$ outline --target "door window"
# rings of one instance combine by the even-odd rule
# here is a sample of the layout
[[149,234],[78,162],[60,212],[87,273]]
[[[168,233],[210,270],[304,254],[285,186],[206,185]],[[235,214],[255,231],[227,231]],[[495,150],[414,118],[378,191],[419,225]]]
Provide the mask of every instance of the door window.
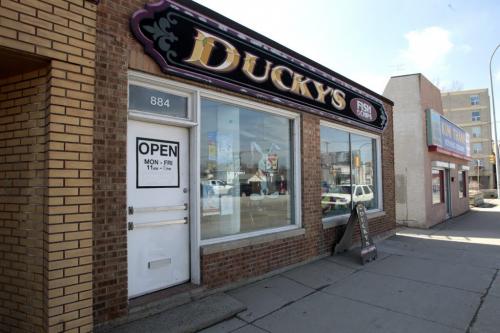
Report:
[[435,204],[443,203],[444,201],[444,170],[432,169],[432,203]]
[[458,173],[459,187],[458,185],[459,191],[459,198],[463,198],[467,196],[466,187],[466,179],[467,179],[466,175],[466,171],[459,171]]
[[158,89],[154,89],[138,85],[131,84],[129,87],[129,110],[146,112],[166,116],[180,118],[189,118],[188,105],[188,96],[182,96]]

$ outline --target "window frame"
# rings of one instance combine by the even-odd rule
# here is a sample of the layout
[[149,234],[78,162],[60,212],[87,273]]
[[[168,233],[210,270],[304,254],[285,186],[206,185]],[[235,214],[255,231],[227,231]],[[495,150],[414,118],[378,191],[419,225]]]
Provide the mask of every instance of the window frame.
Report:
[[[197,108],[195,101],[195,89],[186,88],[185,86],[180,86],[168,80],[148,75],[142,75],[132,71],[129,71],[128,75],[127,90],[127,103],[128,117],[131,119],[162,124],[184,126],[196,126],[196,119],[198,115]],[[130,109],[129,106],[130,86],[133,85],[138,86],[187,98],[187,117],[185,118],[140,110]]]
[[[481,121],[481,112],[476,110],[475,111],[471,111],[471,120],[472,122]],[[477,115],[473,115],[476,113],[477,113]]]
[[482,129],[481,131],[481,126],[474,126],[471,128],[472,138],[479,138],[481,137]]
[[480,96],[477,94],[473,95],[470,95],[469,99],[470,103],[470,105],[479,105],[480,103]]
[[[472,153],[475,154],[481,154],[483,151],[483,146],[482,142],[476,142],[472,143]],[[478,147],[480,147],[480,149],[475,149]]]
[[[269,228],[243,233],[207,239],[201,239],[201,207],[198,207],[198,213],[200,217],[198,223],[200,229],[199,232],[200,237],[199,242],[200,246],[215,244],[244,239],[285,231],[298,229],[302,229],[302,204],[301,197],[302,192],[301,181],[301,150],[300,113],[296,113],[271,106],[229,95],[223,93],[200,89],[198,98],[199,112],[198,123],[199,131],[201,131],[201,100],[202,98],[250,109],[259,112],[266,112],[275,115],[284,117],[292,121],[292,138],[291,143],[293,147],[293,156],[292,160],[293,164],[294,196],[293,195],[294,205],[294,224],[284,226],[275,228]],[[199,135],[198,137],[198,155],[201,142]],[[197,200],[201,203],[201,198],[198,196]]]
[[[376,144],[376,160],[377,166],[376,170],[377,174],[375,175],[377,182],[377,188],[378,208],[370,209],[366,212],[369,213],[384,212],[383,201],[383,195],[382,172],[382,157],[381,140],[381,136],[373,133],[357,129],[352,128],[324,120],[320,120],[320,127],[323,126],[339,130],[345,131],[351,134],[355,134],[367,137],[375,140]],[[342,225],[347,223],[347,218],[351,215],[349,214],[335,215],[337,216],[322,217],[322,223],[333,223],[333,225]],[[319,201],[318,205],[322,204]],[[352,164],[352,157],[351,162]]]

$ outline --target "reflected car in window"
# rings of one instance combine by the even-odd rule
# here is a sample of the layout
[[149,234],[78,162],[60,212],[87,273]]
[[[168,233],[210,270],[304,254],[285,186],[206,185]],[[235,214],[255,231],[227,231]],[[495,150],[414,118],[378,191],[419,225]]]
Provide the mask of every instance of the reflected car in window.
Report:
[[208,194],[217,195],[230,195],[232,194],[233,186],[226,183],[225,181],[221,180],[205,180],[207,181],[202,181],[202,185],[205,187]]
[[353,199],[354,203],[363,202],[368,202],[374,199],[374,195],[372,189],[366,185],[339,185],[337,186],[332,186],[329,192],[322,193],[322,198],[321,202],[323,210],[328,211],[328,208],[335,208],[331,206],[346,206],[351,204],[351,188],[352,186]]

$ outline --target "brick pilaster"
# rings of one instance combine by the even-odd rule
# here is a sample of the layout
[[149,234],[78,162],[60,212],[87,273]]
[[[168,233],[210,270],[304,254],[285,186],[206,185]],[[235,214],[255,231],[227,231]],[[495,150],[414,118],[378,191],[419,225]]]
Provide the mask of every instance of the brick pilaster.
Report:
[[54,60],[51,71],[49,109],[47,122],[48,136],[48,144],[46,164],[48,175],[46,222],[46,245],[48,254],[47,275],[48,301],[47,299],[49,332],[72,331],[91,331],[93,326],[92,313],[92,171],[93,110],[94,106],[93,77],[82,73],[82,67]]
[[[6,176],[2,184],[6,187],[0,194],[0,282],[14,281],[11,287],[0,286],[0,330],[11,331],[87,332],[93,329],[92,298],[92,247],[93,125],[95,86],[96,4],[83,0],[0,0],[0,46],[23,55],[18,58],[29,63],[31,57],[47,63],[44,74],[21,73],[10,79],[17,82],[8,94],[2,94],[2,99],[19,99],[19,114],[10,113],[9,102],[0,106],[0,149],[7,147],[0,154],[0,176]],[[43,101],[43,110],[35,110]],[[2,128],[2,118],[9,124]]]

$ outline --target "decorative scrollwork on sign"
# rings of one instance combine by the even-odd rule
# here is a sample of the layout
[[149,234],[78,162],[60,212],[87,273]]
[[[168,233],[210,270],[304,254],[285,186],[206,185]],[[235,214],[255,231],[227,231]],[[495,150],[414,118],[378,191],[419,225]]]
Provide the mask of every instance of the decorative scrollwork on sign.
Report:
[[158,21],[155,21],[153,25],[144,25],[143,28],[146,31],[150,33],[153,40],[158,43],[158,47],[165,52],[167,58],[176,57],[177,53],[171,49],[171,43],[178,41],[178,37],[170,31],[171,27],[179,22],[174,18],[172,17],[176,15],[175,13],[168,13],[165,17],[161,17]]
[[380,115],[381,123],[385,125],[387,123],[387,119],[386,115],[385,110],[381,110]]
[[[242,27],[192,1],[160,0],[156,3],[147,3],[144,9],[137,10],[131,17],[130,26],[132,33],[144,47],[144,51],[154,59],[164,73],[243,93],[332,119],[379,132],[384,130],[387,120],[382,96],[374,94],[357,84],[352,85],[338,76],[335,72],[327,70],[274,42],[261,40],[262,36],[248,30],[241,31]],[[288,87],[282,78],[286,76],[293,81],[293,87]]]

